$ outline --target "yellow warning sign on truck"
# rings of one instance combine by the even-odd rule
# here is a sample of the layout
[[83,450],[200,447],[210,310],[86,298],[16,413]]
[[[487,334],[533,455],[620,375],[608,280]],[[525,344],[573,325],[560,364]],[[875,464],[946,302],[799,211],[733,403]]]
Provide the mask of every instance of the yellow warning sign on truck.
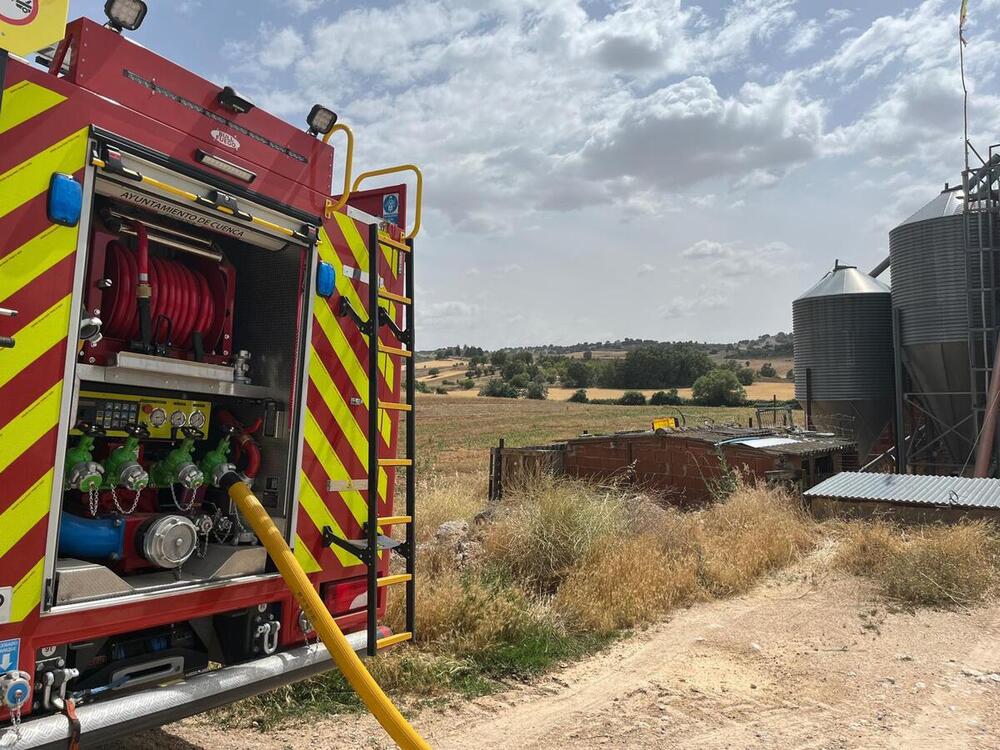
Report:
[[64,37],[68,11],[68,0],[0,0],[0,48],[17,55],[23,56],[46,47],[60,40]]

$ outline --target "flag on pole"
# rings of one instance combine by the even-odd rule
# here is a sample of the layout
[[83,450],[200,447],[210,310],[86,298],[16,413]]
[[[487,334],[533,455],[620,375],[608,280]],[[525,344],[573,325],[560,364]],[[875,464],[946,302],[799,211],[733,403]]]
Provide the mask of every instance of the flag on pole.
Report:
[[968,0],[962,0],[960,12],[959,34],[962,44],[967,44],[967,41],[964,36],[964,30],[967,19],[968,11]]

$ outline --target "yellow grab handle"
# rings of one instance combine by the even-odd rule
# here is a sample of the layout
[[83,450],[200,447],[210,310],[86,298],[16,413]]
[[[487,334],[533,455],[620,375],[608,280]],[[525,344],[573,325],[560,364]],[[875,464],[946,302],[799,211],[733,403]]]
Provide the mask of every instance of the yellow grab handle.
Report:
[[354,134],[350,127],[342,123],[337,123],[323,138],[323,142],[328,143],[333,133],[339,131],[344,132],[347,140],[347,148],[344,171],[344,184],[340,200],[335,203],[327,198],[325,209],[325,217],[330,218],[346,204],[350,196],[351,190],[351,180],[353,164]]
[[[374,680],[339,628],[314,587],[297,561],[281,533],[250,489],[234,472],[229,472],[220,482],[267,550],[283,578],[338,667],[374,716],[402,750],[430,750],[430,746],[405,719]],[[368,606],[375,606],[375,602],[369,602]]]
[[420,229],[422,206],[422,184],[423,178],[421,170],[413,164],[404,164],[396,166],[364,172],[356,178],[351,189],[354,193],[363,181],[369,178],[407,171],[412,171],[416,177],[415,217],[412,230],[406,235],[406,239],[411,239],[415,237]]

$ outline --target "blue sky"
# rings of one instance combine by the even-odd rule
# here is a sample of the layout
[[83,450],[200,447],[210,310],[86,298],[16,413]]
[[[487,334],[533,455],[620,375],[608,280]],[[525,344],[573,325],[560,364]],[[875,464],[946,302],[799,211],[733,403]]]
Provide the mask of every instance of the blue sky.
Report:
[[[357,132],[356,169],[409,161],[422,165],[427,180],[418,280],[421,349],[462,342],[492,347],[637,337],[728,341],[790,328],[790,302],[838,260],[869,268],[887,254],[887,231],[959,177],[962,161],[961,100],[956,33],[959,0],[887,1],[740,0],[733,2],[526,0],[355,3],[339,0],[238,1],[234,0],[151,0],[148,18],[134,39],[219,83],[229,83],[296,125],[315,101],[331,105]],[[1000,141],[999,0],[970,0],[967,56],[972,140],[981,147]],[[71,0],[71,14],[102,18],[102,1]]]

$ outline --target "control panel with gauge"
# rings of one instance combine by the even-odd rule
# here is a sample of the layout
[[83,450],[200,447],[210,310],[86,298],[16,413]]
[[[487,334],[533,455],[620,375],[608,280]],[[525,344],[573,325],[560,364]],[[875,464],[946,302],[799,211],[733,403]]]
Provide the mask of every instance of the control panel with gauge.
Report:
[[[183,435],[183,428],[192,428],[203,434],[207,433],[211,412],[211,402],[137,395],[83,391],[79,394],[77,422],[99,427],[109,436],[126,436],[140,424],[149,432],[149,439],[175,439]],[[73,430],[72,434],[80,434],[78,430]]]

